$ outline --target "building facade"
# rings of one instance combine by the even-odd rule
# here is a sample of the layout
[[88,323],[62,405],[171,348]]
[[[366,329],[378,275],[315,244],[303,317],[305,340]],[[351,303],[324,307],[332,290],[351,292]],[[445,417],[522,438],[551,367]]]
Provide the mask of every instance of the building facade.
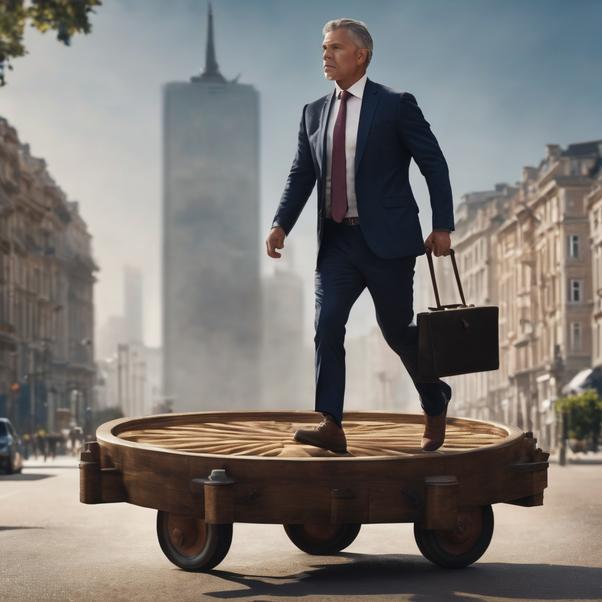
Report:
[[74,422],[84,426],[87,408],[93,408],[95,376],[93,337],[94,327],[93,287],[98,268],[92,257],[91,238],[76,202],[69,201],[48,173],[44,160],[32,156],[28,145],[20,143],[16,130],[4,119],[0,119],[0,407],[0,413],[8,416],[22,432],[42,427],[52,431],[56,429],[55,419],[58,410],[65,410]]
[[591,251],[592,257],[592,301],[593,305],[591,329],[592,333],[592,366],[597,367],[602,367],[602,172],[585,199],[589,218]]
[[[462,396],[456,407],[464,414],[506,422],[535,433],[546,446],[552,447],[556,439],[554,401],[574,376],[592,365],[598,320],[595,306],[596,251],[601,239],[596,216],[600,201],[599,184],[602,150],[602,140],[568,145],[566,149],[550,143],[545,157],[537,167],[524,167],[522,180],[512,187],[496,188],[498,194],[476,203],[468,194],[458,209],[458,230],[453,239],[468,303],[498,305],[500,313],[500,370],[452,378],[457,384],[456,397]],[[442,274],[449,287],[453,281],[451,274]]]
[[[515,187],[503,183],[496,185],[493,190],[474,192],[463,195],[462,200],[455,212],[456,216],[456,228],[453,235],[453,246],[464,297],[467,303],[481,306],[498,305],[500,293],[496,276],[498,269],[494,244],[496,231],[508,210],[510,200],[516,191]],[[450,377],[449,382],[454,390],[455,412],[479,418],[499,418],[499,412],[492,412],[492,408],[498,408],[505,395],[505,387],[499,373],[495,372],[482,372],[480,373]],[[456,281],[452,263],[449,258],[433,258],[437,263],[438,285],[442,304],[460,303],[461,299]]]

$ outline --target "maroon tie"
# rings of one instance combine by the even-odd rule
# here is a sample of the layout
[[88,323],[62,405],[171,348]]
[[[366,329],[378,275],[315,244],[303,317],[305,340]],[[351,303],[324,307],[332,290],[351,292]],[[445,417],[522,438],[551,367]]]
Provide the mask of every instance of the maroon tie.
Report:
[[346,118],[346,102],[350,94],[346,89],[341,92],[341,101],[333,132],[332,160],[331,177],[331,212],[333,220],[340,223],[345,216],[348,208],[346,184],[346,163],[345,140]]

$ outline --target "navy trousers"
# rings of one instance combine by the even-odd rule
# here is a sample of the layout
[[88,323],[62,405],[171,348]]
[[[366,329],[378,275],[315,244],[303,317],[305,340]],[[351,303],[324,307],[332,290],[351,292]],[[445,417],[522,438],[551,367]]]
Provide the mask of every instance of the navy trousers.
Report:
[[446,399],[451,398],[451,387],[438,378],[428,382],[417,382],[417,327],[411,324],[413,316],[413,280],[416,257],[412,256],[399,258],[385,259],[374,254],[365,241],[359,225],[345,225],[326,218],[315,273],[315,370],[316,382],[315,411],[331,413],[340,424],[343,414],[345,383],[345,356],[344,341],[348,316],[353,305],[366,286],[369,290],[375,306],[377,322],[388,345],[399,355],[419,394],[422,408],[428,415],[438,415],[444,410]]

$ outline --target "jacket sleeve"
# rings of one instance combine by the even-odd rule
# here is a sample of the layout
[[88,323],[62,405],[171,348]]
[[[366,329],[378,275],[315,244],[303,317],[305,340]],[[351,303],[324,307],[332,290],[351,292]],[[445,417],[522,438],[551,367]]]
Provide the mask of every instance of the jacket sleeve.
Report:
[[401,95],[399,125],[399,131],[402,141],[407,148],[417,164],[427,183],[432,211],[432,229],[446,229],[450,231],[454,230],[453,200],[447,163],[437,140],[417,103],[416,99],[410,92],[405,92]]
[[276,224],[282,227],[287,235],[293,227],[313,190],[316,180],[316,175],[311,154],[310,146],[305,123],[305,116],[307,104],[303,108],[299,129],[297,149],[272,225]]

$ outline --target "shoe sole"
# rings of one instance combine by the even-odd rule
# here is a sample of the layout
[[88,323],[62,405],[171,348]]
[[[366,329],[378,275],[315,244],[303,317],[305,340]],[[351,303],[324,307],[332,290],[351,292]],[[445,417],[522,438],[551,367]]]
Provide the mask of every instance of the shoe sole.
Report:
[[427,448],[421,445],[421,449],[424,451],[428,452],[435,451],[441,447],[443,447],[442,446],[444,442],[440,442],[442,443],[433,448]]
[[347,453],[347,448],[336,448],[326,447],[320,442],[309,439],[311,438],[306,438],[302,436],[295,435],[294,438],[295,441],[300,443],[307,444],[336,453]]

